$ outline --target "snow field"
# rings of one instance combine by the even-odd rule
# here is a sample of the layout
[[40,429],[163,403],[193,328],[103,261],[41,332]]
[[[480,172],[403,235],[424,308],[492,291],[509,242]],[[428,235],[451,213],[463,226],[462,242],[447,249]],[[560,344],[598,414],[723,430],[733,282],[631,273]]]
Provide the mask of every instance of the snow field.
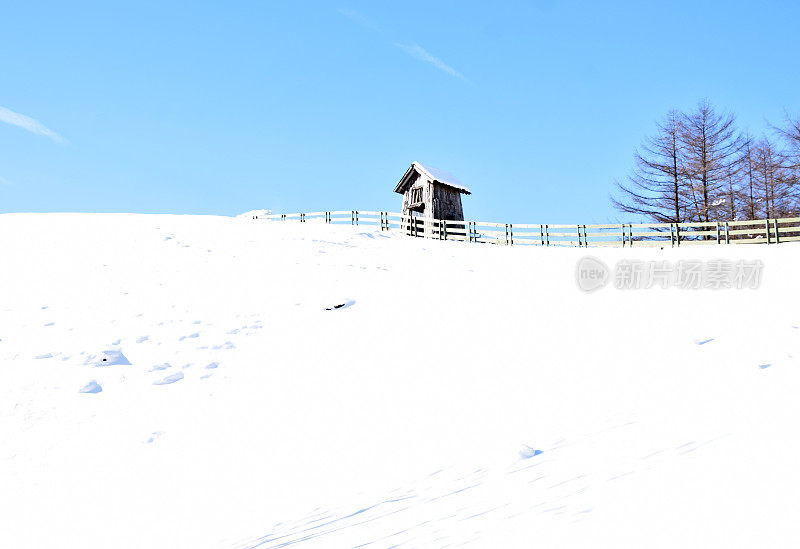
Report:
[[[0,365],[0,544],[5,546],[158,547],[357,547],[531,546],[658,547],[793,547],[800,539],[794,519],[800,476],[796,471],[800,336],[796,281],[800,258],[795,245],[650,249],[554,249],[509,248],[414,239],[365,227],[267,222],[241,218],[107,214],[12,214],[0,216]],[[759,290],[605,290],[585,295],[575,285],[575,264],[587,254],[611,264],[621,259],[762,259],[765,277]]]

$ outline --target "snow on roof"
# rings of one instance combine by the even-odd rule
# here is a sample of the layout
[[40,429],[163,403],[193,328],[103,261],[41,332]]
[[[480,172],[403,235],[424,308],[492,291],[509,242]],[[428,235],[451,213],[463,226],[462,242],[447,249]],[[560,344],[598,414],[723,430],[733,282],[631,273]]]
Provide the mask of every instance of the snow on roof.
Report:
[[414,164],[429,175],[434,180],[444,185],[454,188],[467,194],[471,194],[470,189],[465,186],[453,175],[448,172],[423,164],[419,162],[414,162]]

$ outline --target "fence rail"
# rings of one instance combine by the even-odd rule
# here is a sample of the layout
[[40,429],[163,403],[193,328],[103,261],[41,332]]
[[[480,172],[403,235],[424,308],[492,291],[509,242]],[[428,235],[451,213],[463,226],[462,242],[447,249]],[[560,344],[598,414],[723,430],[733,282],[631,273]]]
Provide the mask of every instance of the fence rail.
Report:
[[479,243],[508,245],[559,246],[588,247],[592,246],[641,247],[655,247],[718,244],[775,244],[800,240],[800,217],[739,221],[711,222],[600,224],[593,225],[575,224],[509,224],[473,221],[454,221],[403,215],[392,212],[350,210],[253,216],[254,219],[308,222],[320,222],[328,224],[377,225],[382,231],[397,230],[411,236]]

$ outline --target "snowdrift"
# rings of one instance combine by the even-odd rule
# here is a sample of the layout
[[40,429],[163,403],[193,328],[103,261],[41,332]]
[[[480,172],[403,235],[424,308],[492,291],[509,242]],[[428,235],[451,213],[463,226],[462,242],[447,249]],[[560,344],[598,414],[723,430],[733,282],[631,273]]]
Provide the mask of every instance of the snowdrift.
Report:
[[[448,547],[796,547],[800,542],[797,509],[800,338],[797,281],[800,245],[664,249],[530,249],[423,240],[366,228],[218,217],[103,214],[12,214],[0,216],[0,543],[5,547]],[[761,260],[764,266],[760,288],[738,290],[578,290],[574,274],[578,261],[589,254],[611,266],[621,260]]]

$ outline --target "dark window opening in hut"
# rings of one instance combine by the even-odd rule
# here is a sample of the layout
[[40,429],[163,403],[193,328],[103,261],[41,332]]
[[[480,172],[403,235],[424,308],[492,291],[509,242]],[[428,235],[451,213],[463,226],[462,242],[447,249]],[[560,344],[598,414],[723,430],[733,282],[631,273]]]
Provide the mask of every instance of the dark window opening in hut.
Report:
[[423,201],[422,197],[422,193],[423,189],[420,187],[421,188],[416,188],[412,189],[411,198],[411,203],[414,204],[420,203]]

